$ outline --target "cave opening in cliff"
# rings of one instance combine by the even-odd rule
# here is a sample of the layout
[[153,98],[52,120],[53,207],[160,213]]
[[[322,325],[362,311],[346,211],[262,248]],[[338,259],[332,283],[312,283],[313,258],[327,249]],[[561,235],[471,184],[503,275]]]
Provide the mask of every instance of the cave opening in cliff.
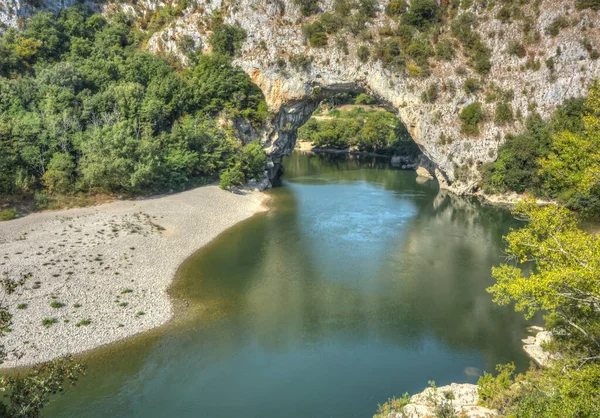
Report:
[[392,104],[367,93],[366,89],[345,85],[326,89],[316,88],[308,98],[282,106],[276,120],[276,140],[272,142],[275,152],[271,153],[273,164],[270,177],[273,185],[278,185],[284,170],[282,158],[293,151],[356,155],[365,155],[390,159],[391,164],[401,169],[413,169],[427,161],[421,150],[413,138]]

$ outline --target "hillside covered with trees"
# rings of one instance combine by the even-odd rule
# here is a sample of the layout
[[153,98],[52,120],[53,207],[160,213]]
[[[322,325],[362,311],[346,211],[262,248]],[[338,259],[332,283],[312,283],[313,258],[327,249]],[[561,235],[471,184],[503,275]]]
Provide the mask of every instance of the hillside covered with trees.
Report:
[[44,208],[56,196],[95,192],[127,194],[165,190],[179,190],[189,185],[213,180],[227,170],[225,186],[242,183],[248,179],[261,175],[266,160],[258,143],[242,148],[231,127],[217,122],[217,115],[230,120],[242,117],[258,128],[267,117],[267,108],[261,93],[244,72],[231,64],[231,56],[245,33],[216,21],[211,40],[216,53],[208,55],[189,54],[189,65],[182,71],[163,58],[139,49],[145,35],[133,29],[131,19],[120,13],[108,20],[77,5],[59,13],[39,12],[28,21],[22,30],[8,29],[0,39],[0,194],[5,200],[7,196],[34,196],[37,208]]

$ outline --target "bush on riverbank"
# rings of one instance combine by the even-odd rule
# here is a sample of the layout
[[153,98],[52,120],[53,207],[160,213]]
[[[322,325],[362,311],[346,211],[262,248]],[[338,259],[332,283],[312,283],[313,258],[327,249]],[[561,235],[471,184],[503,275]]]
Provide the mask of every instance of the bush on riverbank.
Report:
[[499,149],[497,162],[482,165],[482,186],[487,193],[514,191],[555,199],[571,208],[593,216],[600,216],[600,137],[598,131],[600,124],[600,86],[596,83],[592,88],[587,99],[570,99],[558,108],[549,123],[544,122],[539,115],[534,114],[527,119],[525,132],[508,136],[505,142]]
[[[230,57],[245,35],[237,28],[221,24],[215,30],[210,42],[218,53],[211,55],[190,55],[190,69],[178,72],[165,59],[138,49],[141,36],[135,31],[129,17],[118,13],[110,20],[76,5],[59,13],[40,12],[31,18],[22,30],[7,29],[0,39],[0,195],[32,195],[39,193],[51,197],[64,194],[95,193],[143,193],[184,188],[188,185],[217,178],[221,172],[236,165],[245,154],[232,129],[218,125],[215,118],[223,114],[227,119],[244,118],[258,128],[269,113],[261,91],[242,70],[232,65]],[[245,176],[258,175],[259,169],[244,170]]]
[[416,156],[419,152],[418,148],[404,127],[395,115],[389,112],[378,109],[357,106],[344,110],[335,109],[317,118],[313,117],[298,131],[298,139],[306,141],[310,141],[315,147],[322,148],[345,149],[355,147],[360,151],[371,152],[392,155]]

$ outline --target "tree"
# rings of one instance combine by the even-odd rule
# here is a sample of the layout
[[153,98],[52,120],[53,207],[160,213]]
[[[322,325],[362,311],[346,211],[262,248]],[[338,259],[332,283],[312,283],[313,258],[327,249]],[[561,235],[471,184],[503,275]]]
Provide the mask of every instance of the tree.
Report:
[[520,264],[534,262],[536,269],[526,275],[518,265],[504,264],[493,269],[493,276],[498,282],[487,290],[493,295],[495,302],[504,305],[514,301],[516,310],[525,312],[525,317],[530,318],[538,311],[548,312],[551,321],[550,325],[557,335],[568,336],[569,344],[581,351],[583,357],[597,356],[600,352],[600,239],[595,235],[579,230],[575,215],[567,209],[554,206],[538,207],[534,201],[523,201],[517,205],[515,212],[517,216],[530,222],[523,228],[511,231],[506,240],[508,244],[507,251],[510,258]]
[[236,51],[240,49],[243,42],[246,39],[247,35],[246,31],[242,28],[235,26],[220,23],[215,26],[211,35],[208,40],[209,43],[215,53],[231,56],[235,55]]
[[[499,409],[503,416],[515,416],[527,418],[546,417],[585,417],[600,416],[600,296],[600,237],[583,231],[578,227],[576,215],[568,210],[554,205],[540,207],[532,200],[519,202],[514,212],[517,216],[528,221],[527,225],[518,230],[512,230],[506,238],[508,255],[515,262],[494,268],[492,273],[498,283],[488,289],[496,302],[502,305],[514,302],[516,310],[525,312],[526,317],[530,318],[537,312],[546,312],[546,326],[552,333],[552,342],[544,348],[561,354],[544,370],[533,369],[524,374],[514,375],[514,365],[497,366],[499,374],[495,377],[486,372],[478,382],[480,399],[486,406]],[[535,264],[528,274],[523,271],[527,264]]]
[[479,135],[479,123],[483,121],[485,114],[482,107],[481,103],[477,102],[473,102],[467,106],[460,112],[459,117],[462,122],[461,132],[468,135]]

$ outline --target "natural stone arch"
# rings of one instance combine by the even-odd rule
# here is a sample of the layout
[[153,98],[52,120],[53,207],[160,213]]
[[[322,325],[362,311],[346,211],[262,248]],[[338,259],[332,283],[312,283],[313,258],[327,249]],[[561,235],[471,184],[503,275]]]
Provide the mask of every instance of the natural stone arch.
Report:
[[[290,154],[294,150],[297,139],[297,132],[299,128],[308,122],[314,112],[324,100],[340,93],[373,93],[361,83],[351,83],[335,84],[322,87],[318,85],[312,87],[309,94],[302,99],[289,101],[281,104],[270,122],[262,133],[262,141],[266,151],[272,161],[269,167],[269,180],[276,180],[280,170],[283,157]],[[407,128],[397,111],[391,103],[373,94],[379,106],[396,115],[403,126]],[[434,173],[436,167],[424,156],[421,163]],[[440,180],[446,182],[445,177]]]

